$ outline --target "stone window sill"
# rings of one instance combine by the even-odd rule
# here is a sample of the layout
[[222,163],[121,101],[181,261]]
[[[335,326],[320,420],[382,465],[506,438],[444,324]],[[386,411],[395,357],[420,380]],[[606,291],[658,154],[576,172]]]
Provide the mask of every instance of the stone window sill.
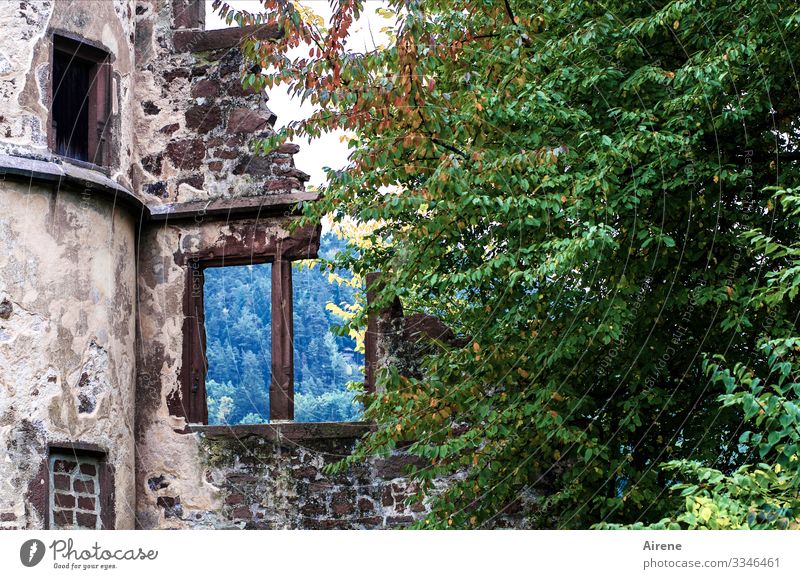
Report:
[[359,438],[368,432],[374,430],[374,424],[367,422],[321,422],[317,423],[291,422],[275,422],[277,423],[246,425],[213,425],[189,424],[188,431],[195,433],[201,433],[208,437],[215,438],[239,438],[252,436],[259,437],[275,442],[351,438]]

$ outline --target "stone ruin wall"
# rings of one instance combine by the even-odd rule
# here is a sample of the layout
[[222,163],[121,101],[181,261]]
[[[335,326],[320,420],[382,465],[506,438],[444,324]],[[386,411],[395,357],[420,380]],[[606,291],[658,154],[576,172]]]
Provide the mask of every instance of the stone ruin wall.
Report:
[[[237,28],[207,32],[194,29],[177,29],[173,6],[169,2],[156,4],[139,1],[136,10],[136,125],[139,159],[132,172],[132,181],[152,203],[174,204],[228,200],[269,196],[273,204],[276,197],[297,197],[309,175],[295,168],[292,156],[300,147],[288,144],[269,156],[253,156],[249,146],[252,140],[274,134],[275,114],[268,109],[266,93],[242,88],[241,77],[245,66],[238,44],[241,33]],[[269,38],[274,32],[262,27],[251,31],[259,39]]]

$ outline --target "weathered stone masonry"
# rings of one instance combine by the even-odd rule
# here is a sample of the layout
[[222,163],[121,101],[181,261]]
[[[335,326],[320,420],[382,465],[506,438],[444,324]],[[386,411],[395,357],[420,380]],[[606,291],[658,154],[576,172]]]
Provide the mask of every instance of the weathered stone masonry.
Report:
[[[191,289],[193,260],[251,257],[274,262],[316,256],[319,228],[289,232],[296,204],[316,199],[303,185],[309,177],[293,165],[297,146],[288,143],[267,157],[252,155],[248,140],[271,133],[275,119],[264,94],[242,89],[240,79],[244,64],[237,46],[245,33],[269,40],[276,32],[265,28],[202,31],[202,4],[192,0],[115,0],[81,1],[21,0],[0,14],[0,241],[0,395],[0,528],[392,528],[425,516],[425,505],[407,503],[413,492],[402,470],[413,459],[401,452],[330,477],[323,466],[346,456],[369,425],[360,423],[322,424],[275,423],[231,429],[188,424],[186,293]],[[72,161],[52,154],[52,54],[55,35],[79,40],[107,55],[112,72],[107,93],[110,117],[97,129],[108,146],[104,167]],[[372,360],[393,361],[386,347],[371,343]]]

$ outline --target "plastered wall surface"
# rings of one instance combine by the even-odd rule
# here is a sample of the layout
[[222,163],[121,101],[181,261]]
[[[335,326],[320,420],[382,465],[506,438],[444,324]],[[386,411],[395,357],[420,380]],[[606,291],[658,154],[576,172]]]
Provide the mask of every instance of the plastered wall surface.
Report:
[[19,154],[25,156],[48,156],[47,139],[51,89],[50,64],[51,34],[55,32],[83,38],[111,54],[114,70],[114,116],[109,131],[113,143],[110,166],[110,176],[125,186],[130,187],[129,172],[134,153],[134,45],[135,35],[134,26],[135,4],[132,0],[86,0],[77,2],[42,0],[22,0],[13,3],[13,9],[0,11],[0,38],[0,98],[3,102],[3,111],[0,117],[0,152]]
[[31,501],[30,492],[42,483],[39,470],[47,458],[47,445],[67,442],[88,442],[105,449],[116,472],[117,528],[134,528],[134,446],[133,441],[136,362],[135,357],[135,264],[130,258],[135,248],[135,219],[112,205],[77,192],[5,182],[0,183],[0,241],[4,250],[0,256],[0,448],[5,456],[0,462],[0,517],[7,526],[39,528],[44,518]]

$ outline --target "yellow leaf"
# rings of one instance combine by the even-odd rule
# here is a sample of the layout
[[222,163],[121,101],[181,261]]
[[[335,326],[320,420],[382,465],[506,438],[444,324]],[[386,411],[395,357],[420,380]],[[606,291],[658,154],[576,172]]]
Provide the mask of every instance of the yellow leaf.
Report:
[[719,178],[718,175],[714,175],[713,179],[714,183],[718,183],[719,182]]
[[680,24],[678,20],[675,20],[673,24],[673,29],[676,30],[679,28]]
[[396,426],[396,429],[399,433],[402,429],[402,425],[398,423]]
[[529,373],[525,370],[522,368],[517,368],[517,372],[521,377],[526,379],[527,378],[529,377]]

